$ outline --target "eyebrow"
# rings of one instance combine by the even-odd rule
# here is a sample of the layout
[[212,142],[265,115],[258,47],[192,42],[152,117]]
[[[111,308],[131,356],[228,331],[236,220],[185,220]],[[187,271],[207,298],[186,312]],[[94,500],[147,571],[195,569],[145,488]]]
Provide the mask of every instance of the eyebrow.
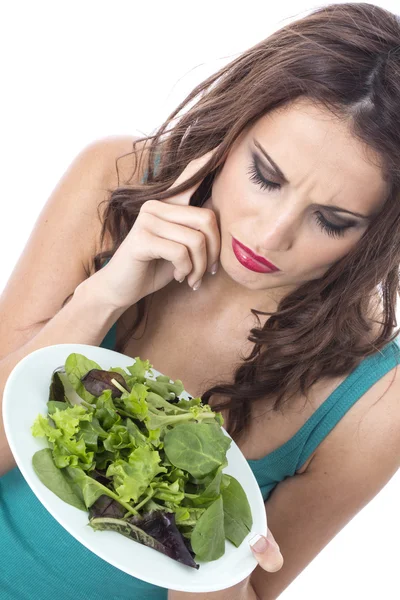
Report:
[[[275,171],[277,176],[285,183],[290,183],[279,167],[273,160],[267,152],[255,138],[252,139],[255,145],[268,161],[272,166]],[[367,216],[360,213],[348,210],[337,206],[331,205],[318,205],[326,210],[332,212],[341,212],[345,213],[370,221],[374,216]]]

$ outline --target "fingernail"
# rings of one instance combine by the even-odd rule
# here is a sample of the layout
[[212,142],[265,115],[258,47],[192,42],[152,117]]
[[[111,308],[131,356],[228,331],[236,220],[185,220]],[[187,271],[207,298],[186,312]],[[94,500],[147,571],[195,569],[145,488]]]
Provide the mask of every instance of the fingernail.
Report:
[[249,543],[251,547],[255,552],[262,553],[266,551],[268,547],[269,543],[267,539],[263,536],[259,534],[258,534],[252,538]]
[[211,268],[211,271],[210,271],[212,275],[215,275],[217,271],[218,267],[218,262],[217,262],[213,264]]
[[180,283],[182,283],[184,281],[185,277],[184,275],[181,279],[176,278],[180,276],[176,276],[175,278],[177,282],[178,281]]
[[199,280],[194,284],[192,288],[194,291],[198,290],[201,284],[202,280],[201,278],[200,280]]

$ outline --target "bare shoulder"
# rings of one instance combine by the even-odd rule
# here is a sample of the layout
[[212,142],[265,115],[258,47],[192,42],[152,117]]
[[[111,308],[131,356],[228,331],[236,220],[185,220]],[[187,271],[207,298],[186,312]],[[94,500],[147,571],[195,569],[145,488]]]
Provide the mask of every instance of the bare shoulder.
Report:
[[[0,359],[28,341],[55,315],[81,282],[89,277],[94,255],[98,253],[101,228],[101,206],[105,206],[110,191],[130,178],[132,183],[139,180],[145,161],[139,161],[139,168],[135,169],[135,156],[132,152],[134,142],[138,139],[133,136],[115,136],[96,140],[83,148],[70,164],[45,203],[22,252],[0,297]],[[145,147],[147,140],[137,143],[137,150]]]
[[91,153],[93,157],[98,159],[103,181],[107,182],[112,188],[138,182],[142,176],[146,167],[144,158],[146,157],[147,151],[149,144],[147,138],[138,142],[139,137],[131,135],[120,135],[118,136],[110,136],[98,139],[89,144],[86,148],[86,152]]
[[382,451],[392,446],[392,451],[397,444],[397,455],[400,467],[400,365],[397,365],[372,385],[351,408],[319,446],[315,455],[315,459],[322,464],[327,461],[331,461],[333,455],[338,463],[346,459],[347,453],[352,448],[354,452],[363,448],[373,453],[382,444]]
[[91,275],[92,259],[96,254],[110,247],[111,241],[106,235],[103,246],[100,245],[100,231],[110,191],[120,187],[137,183],[142,179],[146,167],[147,139],[137,142],[140,138],[133,136],[112,136],[96,140],[86,147],[82,156],[82,170],[95,168],[94,192],[92,196],[93,202],[88,204],[87,209],[90,213],[92,226],[90,230],[91,234],[87,239],[87,245],[84,260],[86,269]]

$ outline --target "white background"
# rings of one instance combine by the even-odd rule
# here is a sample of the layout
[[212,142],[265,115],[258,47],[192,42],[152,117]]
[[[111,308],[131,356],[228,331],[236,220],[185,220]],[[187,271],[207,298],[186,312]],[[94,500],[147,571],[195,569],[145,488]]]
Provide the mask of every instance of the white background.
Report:
[[[1,266],[0,271],[0,291],[3,289],[47,198],[75,155],[92,140],[115,134],[151,134],[196,84],[280,26],[309,12],[317,3],[308,1],[269,3],[265,1],[202,0],[198,3],[169,0],[138,3],[134,1],[17,1],[0,3],[0,46],[2,85],[0,118],[2,181],[2,217],[0,221]],[[286,600],[376,599],[391,600],[400,598],[398,573],[400,533],[399,511],[400,473],[383,489],[327,546],[279,598]],[[374,3],[400,14],[400,0],[378,1]]]

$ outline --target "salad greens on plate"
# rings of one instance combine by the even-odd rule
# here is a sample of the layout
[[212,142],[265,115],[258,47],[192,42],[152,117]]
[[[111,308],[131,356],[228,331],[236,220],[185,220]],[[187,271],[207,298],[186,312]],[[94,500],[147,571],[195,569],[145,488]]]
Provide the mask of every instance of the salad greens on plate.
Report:
[[34,437],[47,437],[48,447],[38,451],[32,457],[32,465],[41,482],[62,500],[89,513],[89,525],[96,530],[112,530],[154,549],[186,565],[199,569],[197,561],[215,561],[224,554],[226,538],[237,548],[250,531],[253,523],[249,502],[241,485],[235,478],[222,472],[228,463],[225,457],[232,441],[222,430],[223,421],[221,413],[214,413],[209,405],[203,405],[200,398],[180,399],[184,388],[181,380],[171,381],[165,374],[152,379],[151,364],[138,358],[127,370],[117,367],[106,370],[82,354],[71,353],[63,366],[54,371],[51,378],[46,416],[39,414],[31,427]]

